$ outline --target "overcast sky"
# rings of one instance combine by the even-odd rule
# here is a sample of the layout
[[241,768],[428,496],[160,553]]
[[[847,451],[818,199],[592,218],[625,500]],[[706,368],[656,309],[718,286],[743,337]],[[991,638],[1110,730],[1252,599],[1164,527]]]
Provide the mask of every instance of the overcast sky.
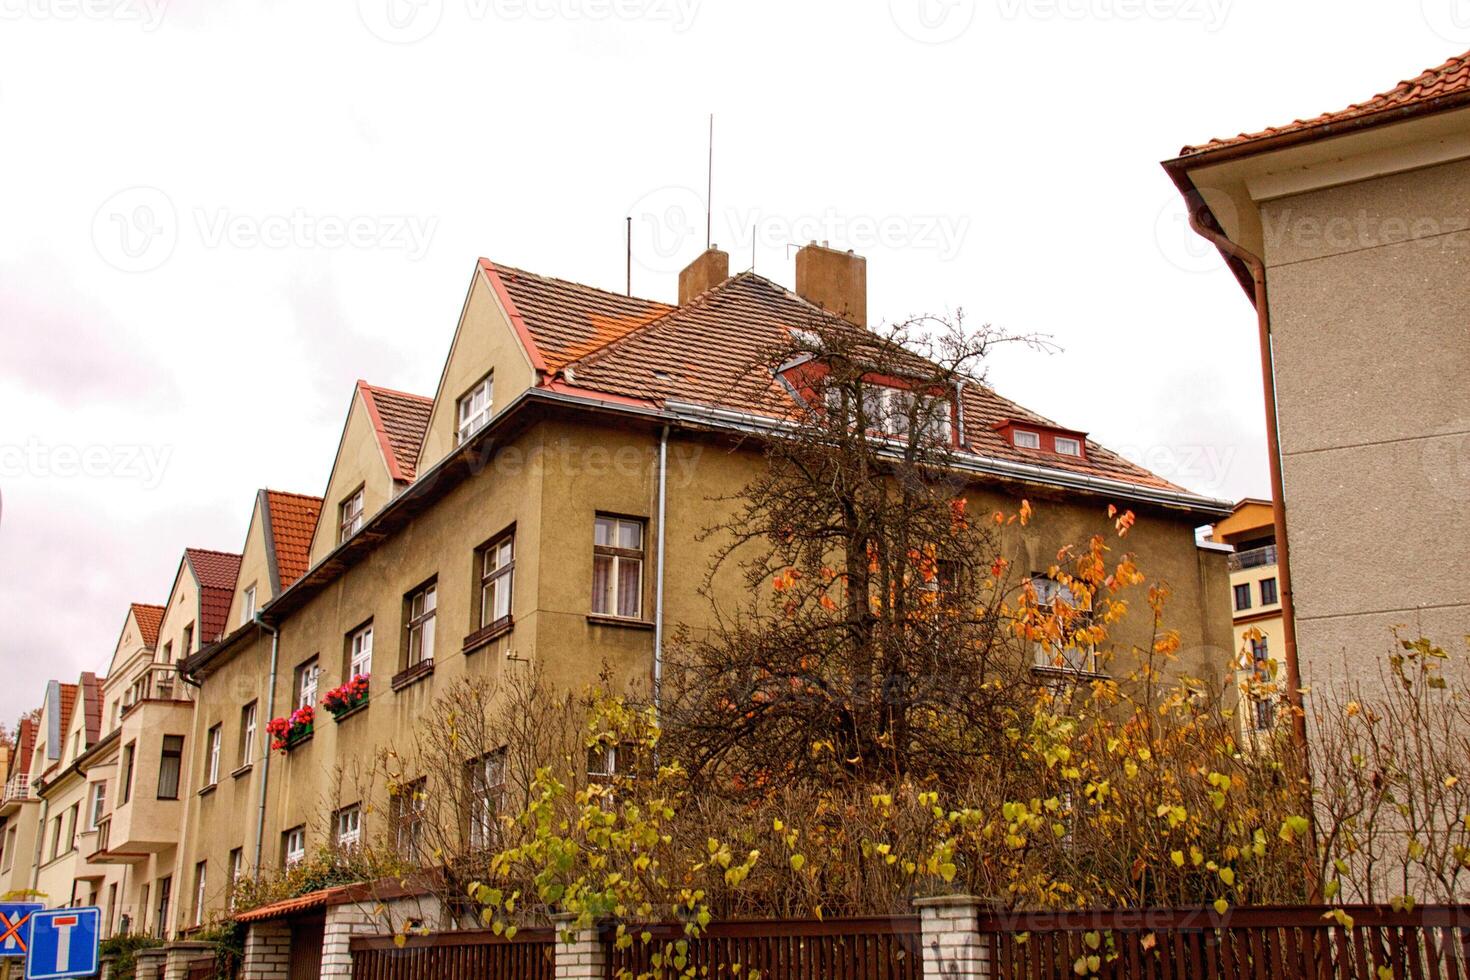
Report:
[[477,256],[618,290],[624,285],[623,217],[635,217],[635,293],[673,300],[678,269],[702,248],[707,112],[716,113],[713,236],[733,261],[789,285],[794,277],[788,243],[820,238],[867,255],[873,320],[963,308],[970,321],[1054,336],[1061,354],[1005,353],[989,369],[998,390],[1200,492],[1226,498],[1267,492],[1254,316],[1217,257],[1187,234],[1177,196],[1157,164],[1184,144],[1345,107],[1470,47],[1467,0],[694,0],[352,0],[323,4],[138,0],[0,0],[0,665],[0,720],[40,702],[45,680],[106,669],[129,600],[163,601],[185,545],[239,551],[256,487],[322,493],[355,378],[432,395]]

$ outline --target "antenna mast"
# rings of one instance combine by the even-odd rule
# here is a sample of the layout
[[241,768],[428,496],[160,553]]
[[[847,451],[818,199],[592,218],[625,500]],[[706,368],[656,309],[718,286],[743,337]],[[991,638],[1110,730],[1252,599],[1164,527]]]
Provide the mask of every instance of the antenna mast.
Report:
[[632,248],[631,236],[632,230],[632,215],[626,217],[626,230],[625,234],[626,248],[626,295],[631,296],[631,282]]
[[712,231],[712,182],[713,148],[714,114],[710,112],[709,123],[708,153],[707,172],[707,216],[706,239],[706,251],[711,247]]

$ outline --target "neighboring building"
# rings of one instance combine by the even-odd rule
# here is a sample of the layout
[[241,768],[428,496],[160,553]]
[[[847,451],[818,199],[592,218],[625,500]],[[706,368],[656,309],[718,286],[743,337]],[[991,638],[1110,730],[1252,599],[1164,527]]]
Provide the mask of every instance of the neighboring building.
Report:
[[85,858],[96,832],[97,808],[103,791],[89,783],[80,765],[88,750],[99,741],[101,722],[101,683],[93,673],[83,673],[76,685],[51,683],[43,716],[50,714],[53,700],[59,700],[59,756],[36,781],[35,789],[42,802],[41,861],[37,869],[35,888],[47,906],[90,905],[99,900],[104,873],[88,864]]
[[1344,111],[1191,148],[1163,165],[1186,197],[1200,233],[1215,243],[1257,307],[1275,497],[1284,511],[1274,537],[1282,559],[1278,576],[1284,608],[1283,649],[1310,688],[1346,678],[1374,682],[1391,646],[1394,625],[1457,648],[1470,627],[1470,493],[1470,218],[1470,55],[1463,55]]
[[[178,864],[193,900],[177,907],[181,926],[207,920],[227,905],[230,880],[257,867],[274,872],[345,833],[371,834],[395,817],[386,801],[359,798],[353,785],[335,778],[406,736],[456,678],[497,681],[534,662],[555,685],[578,690],[608,670],[615,682],[650,687],[665,625],[707,623],[708,601],[686,584],[705,580],[715,547],[700,534],[717,516],[714,501],[738,492],[765,463],[750,435],[775,431],[793,406],[786,377],[750,371],[753,352],[842,309],[854,323],[866,322],[863,259],[811,245],[798,256],[795,292],[749,272],[730,277],[725,253],[709,250],[681,275],[678,305],[631,297],[480,261],[433,400],[357,385],[306,560],[294,564],[275,541],[276,564],[301,570],[262,589],[260,574],[242,570],[232,603],[240,611],[253,584],[257,620],[232,612],[228,634],[184,663],[185,677],[201,686],[193,727],[195,792]],[[1038,503],[1035,520],[1007,535],[1006,546],[1018,566],[1044,572],[1060,546],[1108,529],[1107,504],[1130,507],[1140,515],[1129,541],[1144,570],[1174,585],[1170,622],[1183,632],[1187,672],[1213,671],[1231,647],[1224,554],[1196,546],[1194,528],[1229,514],[1230,505],[1188,493],[1087,439],[1002,398],[982,384],[968,384],[951,396],[955,461],[974,512],[1016,509],[1024,496]],[[304,705],[317,708],[313,731],[284,754],[265,758],[264,723]],[[320,705],[326,691],[358,675],[368,677],[369,703],[337,722]],[[274,549],[254,533],[245,544],[241,570],[262,568]],[[738,572],[728,567],[712,583],[725,602],[745,594]],[[1124,623],[1118,642],[1147,644],[1148,621]],[[659,606],[656,583],[660,567],[671,584]]]
[[32,786],[31,772],[39,725],[37,718],[27,716],[20,721],[16,730],[16,750],[8,769],[8,776],[0,796],[0,896],[18,897],[31,891],[36,860],[35,850],[40,814],[40,801]]
[[[1267,685],[1271,683],[1269,662],[1274,659],[1279,662],[1284,640],[1272,505],[1269,501],[1247,498],[1238,503],[1231,515],[1214,525],[1211,541],[1233,547],[1233,553],[1228,556],[1236,658],[1239,681],[1258,680]],[[1277,719],[1276,705],[1272,699],[1261,699],[1251,703],[1243,703],[1240,712],[1243,732],[1248,735],[1271,729]]]

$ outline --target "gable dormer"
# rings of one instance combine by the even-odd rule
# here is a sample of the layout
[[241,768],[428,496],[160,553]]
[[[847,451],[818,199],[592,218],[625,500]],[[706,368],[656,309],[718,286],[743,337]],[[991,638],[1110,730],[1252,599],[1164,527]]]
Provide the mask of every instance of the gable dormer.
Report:
[[239,572],[231,600],[224,631],[229,633],[250,621],[258,610],[300,577],[309,567],[310,548],[322,507],[322,498],[286,492],[262,489],[257,494],[241,557]]
[[441,376],[418,460],[419,470],[428,470],[521,393],[534,385],[546,366],[528,332],[514,300],[494,264],[482,259],[476,268]]
[[314,565],[352,535],[414,480],[425,429],[429,422],[432,399],[358,382],[355,388],[310,546],[309,565]]

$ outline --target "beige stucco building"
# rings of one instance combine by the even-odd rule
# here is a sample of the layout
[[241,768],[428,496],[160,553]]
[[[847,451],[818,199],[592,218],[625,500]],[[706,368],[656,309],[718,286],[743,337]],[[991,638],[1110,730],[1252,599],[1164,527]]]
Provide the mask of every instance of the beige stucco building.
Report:
[[[1231,547],[1227,560],[1238,681],[1244,686],[1257,682],[1250,692],[1262,695],[1273,694],[1279,683],[1272,671],[1271,662],[1279,664],[1284,640],[1279,584],[1278,552],[1275,543],[1274,518],[1270,502],[1248,497],[1238,503],[1230,515],[1213,526],[1210,540]],[[1242,704],[1239,713],[1243,735],[1249,738],[1271,729],[1281,717],[1273,697],[1259,697],[1252,703]]]
[[1461,571],[1470,564],[1470,245],[1470,56],[1465,54],[1345,111],[1192,148],[1164,165],[1187,198],[1199,231],[1215,243],[1257,307],[1277,500],[1283,507],[1274,534],[1282,561],[1279,575],[1285,616],[1283,648],[1295,647],[1303,682],[1315,686],[1341,678],[1372,679],[1392,645],[1393,626],[1457,648],[1470,633],[1470,590]]
[[[750,371],[751,353],[840,310],[854,323],[866,323],[865,260],[813,244],[798,256],[795,292],[751,273],[729,276],[726,255],[708,250],[681,277],[678,303],[655,302],[478,261],[437,389],[430,398],[359,383],[354,386],[323,498],[259,490],[240,555],[187,550],[163,607],[133,606],[99,693],[100,729],[77,765],[85,784],[104,783],[104,801],[84,864],[112,926],[176,937],[225,913],[239,875],[275,871],[348,833],[378,834],[392,809],[338,774],[366,768],[378,751],[406,739],[458,677],[481,678],[498,689],[506,678],[534,667],[558,687],[578,691],[607,672],[617,684],[651,692],[669,631],[709,623],[709,601],[698,592],[720,542],[703,534],[764,464],[759,440],[779,430],[795,396],[787,376]],[[1225,554],[1196,544],[1194,528],[1228,514],[1231,506],[1178,488],[1091,441],[972,382],[949,393],[951,458],[972,512],[1014,511],[1028,499],[1036,517],[1005,529],[1003,546],[1016,567],[1042,574],[1061,546],[1112,531],[1109,504],[1139,515],[1128,541],[1146,574],[1171,585],[1170,623],[1183,634],[1183,671],[1222,678],[1233,647]],[[315,711],[284,751],[272,751],[266,725],[306,705]],[[338,718],[322,706],[328,689],[363,676],[368,697]],[[729,603],[747,594],[738,569],[730,565],[712,581],[712,594]],[[1119,646],[1148,645],[1151,624],[1138,617],[1117,632]]]

